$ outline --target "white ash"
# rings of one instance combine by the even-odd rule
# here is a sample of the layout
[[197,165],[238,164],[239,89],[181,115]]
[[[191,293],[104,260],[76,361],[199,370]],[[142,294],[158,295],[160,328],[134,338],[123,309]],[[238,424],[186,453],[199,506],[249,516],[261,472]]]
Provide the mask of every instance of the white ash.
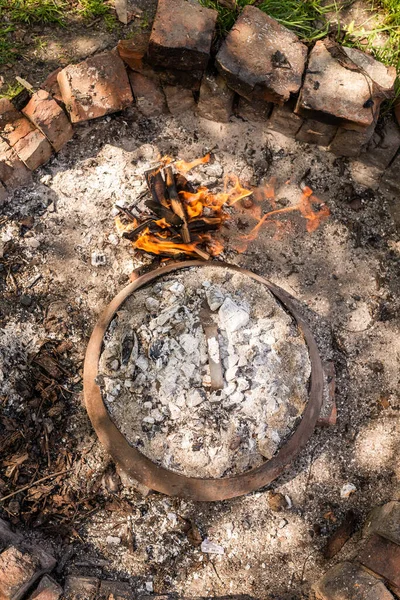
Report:
[[[138,291],[127,300],[109,327],[100,361],[98,382],[102,389],[104,401],[115,423],[128,440],[152,460],[165,467],[189,476],[218,477],[239,473],[257,466],[272,456],[293,428],[302,413],[308,397],[307,385],[310,374],[308,350],[298,327],[265,286],[253,281],[246,275],[215,267],[186,269],[158,280],[152,285]],[[209,340],[209,352],[199,314],[208,299],[214,308],[216,296],[221,302],[218,311],[212,313],[219,332],[218,338]],[[212,391],[210,387],[209,354],[222,362],[225,384],[222,390]]]

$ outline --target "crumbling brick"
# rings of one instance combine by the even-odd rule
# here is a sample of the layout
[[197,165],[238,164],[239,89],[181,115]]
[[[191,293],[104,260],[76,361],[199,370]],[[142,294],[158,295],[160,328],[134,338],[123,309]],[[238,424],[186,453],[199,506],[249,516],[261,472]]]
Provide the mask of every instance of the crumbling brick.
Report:
[[392,595],[381,581],[370,574],[361,567],[357,565],[347,562],[343,562],[330,569],[318,582],[313,585],[310,598],[314,600],[394,600]]
[[240,97],[235,110],[235,114],[246,121],[255,122],[267,122],[271,113],[273,108],[273,104],[268,102],[262,101],[250,101],[243,97]]
[[63,594],[63,590],[59,584],[46,574],[41,580],[38,586],[29,598],[29,600],[59,600]]
[[392,95],[396,72],[393,67],[387,67],[363,52],[354,48],[338,47],[325,40],[316,43],[310,54],[304,82],[299,97],[296,109],[297,113],[310,118],[318,118],[341,126],[362,131],[376,121],[379,111],[379,107],[384,97]]
[[385,538],[378,534],[373,534],[367,541],[358,558],[359,562],[379,576],[384,578],[386,582],[393,586],[400,587],[400,546]]
[[234,96],[234,92],[228,87],[224,79],[220,76],[215,76],[207,73],[203,78],[200,89],[200,95],[197,109],[200,116],[207,119],[219,122],[228,122],[231,116]]
[[100,583],[99,579],[94,577],[90,577],[68,576],[65,583],[64,594],[66,600],[96,600]]
[[34,170],[48,161],[52,154],[52,148],[44,135],[30,123],[30,121],[24,117],[22,117],[13,122],[6,125],[1,135],[8,144],[15,152],[19,158],[30,170]]
[[256,99],[275,102],[281,104],[289,99],[291,93],[296,93],[300,88],[307,55],[307,47],[300,42],[297,36],[258,8],[248,5],[244,9],[222,45],[216,57],[216,65],[230,87],[243,96],[250,100]]
[[276,106],[274,107],[267,127],[288,137],[294,138],[304,122],[303,118],[293,112],[293,108],[290,103],[287,103],[282,106]]
[[337,127],[329,124],[320,122],[312,119],[307,119],[303,124],[295,136],[298,141],[300,141],[321,146],[329,146],[337,131]]
[[[375,508],[370,513],[364,526],[363,535],[365,536],[369,536],[376,533],[392,541],[392,542],[400,545],[400,502],[396,501],[392,501]],[[397,175],[398,189],[400,192],[400,156],[395,160],[398,162],[396,170]]]
[[144,62],[144,59],[147,52],[149,41],[149,33],[141,32],[139,33],[135,33],[134,37],[129,39],[119,41],[117,47],[118,56],[134,71],[141,72],[146,66]]
[[188,111],[195,111],[196,105],[192,91],[188,89],[177,86],[165,86],[164,91],[168,108],[171,114],[178,116]]
[[17,110],[15,108],[11,102],[6,98],[0,98],[0,133],[3,131],[5,126],[16,121],[22,117],[22,114]]
[[142,114],[147,117],[153,117],[167,112],[167,108],[165,96],[160,84],[156,81],[137,73],[131,71],[129,74],[130,85],[131,84],[137,107]]
[[98,599],[101,600],[109,600],[111,596],[114,600],[134,600],[135,596],[131,587],[129,584],[121,582],[109,581],[101,581]]
[[0,180],[9,191],[26,184],[31,181],[31,172],[23,163],[19,158],[14,150],[11,149],[6,142],[0,141]]
[[329,146],[329,150],[338,156],[353,157],[358,157],[373,135],[374,129],[374,123],[363,131],[355,131],[339,127],[335,136]]
[[383,126],[378,126],[376,129],[360,159],[365,164],[378,168],[382,170],[386,169],[396,154],[400,147],[400,127],[391,119],[385,122]]
[[50,94],[44,90],[40,90],[34,94],[29,102],[22,112],[46,137],[56,152],[60,150],[72,137],[74,132],[71,123],[63,110],[55,100],[51,98]]
[[133,102],[132,94],[124,63],[119,57],[109,51],[94,56],[76,65],[69,65],[62,70],[57,77],[63,100],[73,123],[96,118],[111,113],[122,110]]
[[0,555],[0,596],[1,600],[18,600],[23,597],[29,588],[41,574],[41,569],[40,562],[37,557],[33,556],[29,553],[25,553],[17,549],[14,545],[4,550]]
[[148,58],[151,65],[181,71],[204,70],[208,64],[217,15],[217,11],[203,7],[195,0],[159,0],[150,38],[148,52]]

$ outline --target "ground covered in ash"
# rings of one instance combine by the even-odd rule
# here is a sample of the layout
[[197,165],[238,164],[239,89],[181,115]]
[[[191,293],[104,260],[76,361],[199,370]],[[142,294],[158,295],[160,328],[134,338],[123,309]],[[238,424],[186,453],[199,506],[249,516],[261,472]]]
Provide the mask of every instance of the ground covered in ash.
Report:
[[[372,506],[400,496],[398,455],[399,433],[398,359],[399,263],[400,243],[384,201],[377,193],[358,187],[352,180],[348,162],[316,148],[298,144],[270,131],[235,120],[225,126],[183,115],[179,121],[166,116],[150,122],[130,111],[78,127],[76,136],[57,157],[34,175],[34,185],[19,191],[2,208],[0,220],[0,355],[1,449],[0,498],[50,475],[54,475],[0,503],[5,517],[50,547],[60,560],[56,577],[62,583],[66,574],[98,575],[129,581],[138,590],[179,593],[188,596],[220,596],[232,593],[272,599],[306,598],[311,583],[333,563],[355,555],[358,533],[331,562],[322,558],[326,540],[352,508],[360,524]],[[255,225],[259,207],[236,206],[220,235],[225,247],[222,258],[263,275],[295,296],[302,314],[309,320],[324,360],[334,360],[337,374],[338,425],[316,431],[305,449],[284,476],[265,489],[234,500],[215,503],[197,503],[169,498],[141,489],[116,471],[93,433],[82,403],[82,366],[86,344],[100,311],[127,282],[132,270],[152,260],[135,254],[127,241],[119,239],[114,226],[115,202],[134,205],[143,182],[137,179],[137,166],[165,154],[190,160],[211,151],[214,161],[192,172],[194,180],[220,190],[224,174],[235,172],[246,185],[274,184],[277,208],[296,205],[306,185],[328,206],[332,214],[311,234],[300,212],[294,211],[276,221],[267,220],[254,241],[240,239]],[[286,499],[277,513],[269,491],[281,492]],[[261,202],[261,213],[271,209],[267,199]],[[350,483],[354,491],[348,496],[342,488]]]

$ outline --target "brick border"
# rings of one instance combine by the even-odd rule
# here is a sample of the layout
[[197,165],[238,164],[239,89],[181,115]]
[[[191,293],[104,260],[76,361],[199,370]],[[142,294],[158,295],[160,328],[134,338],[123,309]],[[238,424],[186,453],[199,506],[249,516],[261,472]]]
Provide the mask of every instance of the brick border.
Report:
[[[95,55],[79,63],[55,70],[34,94],[25,91],[12,100],[0,99],[0,202],[11,191],[30,182],[30,173],[44,164],[73,137],[75,124],[123,110],[135,103],[138,111],[148,118],[165,113],[176,115],[193,110],[203,118],[226,123],[233,115],[245,121],[266,123],[271,130],[305,143],[318,144],[337,155],[352,158],[353,178],[360,184],[377,189],[389,200],[395,200],[400,195],[400,129],[393,118],[376,128],[382,98],[392,96],[396,74],[394,67],[387,67],[358,50],[340,47],[328,40],[321,40],[310,50],[291,32],[254,6],[246,7],[223,43],[212,66],[211,47],[215,32],[216,11],[201,7],[196,0],[159,0],[151,35],[139,34],[133,39],[120,41],[115,49]],[[400,223],[399,209],[395,207],[394,219]],[[170,2],[175,4],[172,12]]]

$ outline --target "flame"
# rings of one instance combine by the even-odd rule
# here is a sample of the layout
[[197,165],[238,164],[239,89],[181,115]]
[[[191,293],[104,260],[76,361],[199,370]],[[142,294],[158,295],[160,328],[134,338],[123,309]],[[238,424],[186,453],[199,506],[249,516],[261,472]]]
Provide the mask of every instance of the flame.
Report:
[[149,228],[146,228],[138,237],[134,244],[135,247],[149,253],[158,254],[165,254],[175,256],[183,254],[193,255],[196,256],[197,243],[184,244],[176,243],[168,240],[168,238],[161,238],[159,234],[154,234],[150,232]]
[[115,220],[115,224],[117,231],[118,235],[122,235],[122,233],[131,231],[137,227],[138,223],[136,219],[134,221],[130,222],[127,224],[123,224],[121,220],[120,216],[116,216]]
[[185,162],[187,161],[181,160],[177,161],[174,163],[176,168],[183,174],[185,174],[194,168],[201,164],[205,164],[209,162],[211,157],[210,153],[209,153],[204,156],[204,157],[196,159],[190,162]]

